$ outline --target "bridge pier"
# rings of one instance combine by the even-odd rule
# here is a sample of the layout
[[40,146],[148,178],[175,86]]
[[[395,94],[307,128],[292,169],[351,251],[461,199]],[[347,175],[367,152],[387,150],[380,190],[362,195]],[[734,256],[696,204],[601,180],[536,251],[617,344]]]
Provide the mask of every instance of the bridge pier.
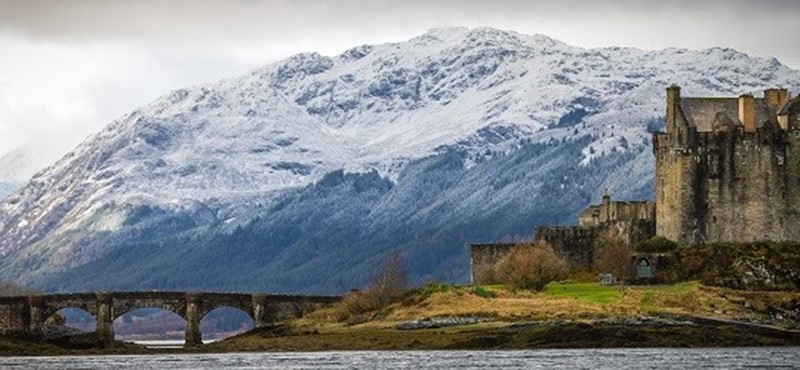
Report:
[[201,305],[202,303],[200,294],[196,293],[186,293],[186,316],[185,347],[189,347],[202,345],[202,335],[200,330],[201,310]]
[[96,326],[96,333],[102,342],[109,346],[113,345],[114,341],[113,316],[112,308],[113,308],[112,296],[109,293],[96,293],[96,306],[95,310]]
[[263,327],[267,324],[266,305],[266,295],[262,294],[252,294],[252,311],[251,313],[255,328]]
[[42,331],[44,319],[42,316],[42,309],[43,299],[39,296],[28,296],[28,327],[27,329],[29,334],[37,337],[42,335],[44,333]]

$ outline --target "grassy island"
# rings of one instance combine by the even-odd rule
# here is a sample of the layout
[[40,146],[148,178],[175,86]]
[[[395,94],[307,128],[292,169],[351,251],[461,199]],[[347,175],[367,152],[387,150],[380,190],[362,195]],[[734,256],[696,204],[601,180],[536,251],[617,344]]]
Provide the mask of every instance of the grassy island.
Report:
[[502,286],[464,286],[432,285],[412,292],[381,310],[348,316],[346,302],[314,313],[304,318],[257,330],[207,346],[208,351],[265,351],[445,349],[498,349],[600,347],[704,347],[727,346],[800,345],[796,307],[800,292],[751,292],[704,286],[695,282],[664,286],[606,286],[594,283],[549,283],[542,292],[515,290]]
[[0,338],[0,353],[7,355],[42,355],[194,352],[450,349],[500,349],[614,347],[692,347],[800,345],[800,335],[797,305],[800,300],[800,292],[745,291],[706,286],[696,282],[657,286],[611,286],[595,283],[562,282],[547,284],[542,291],[517,290],[503,285],[481,286],[459,286],[434,284],[407,292],[381,308],[353,314],[353,307],[360,302],[346,298],[341,302],[298,319],[279,323],[218,342],[188,349],[150,349],[126,343],[116,343],[113,347],[105,348],[89,334],[73,338],[41,343],[29,338],[11,337]]

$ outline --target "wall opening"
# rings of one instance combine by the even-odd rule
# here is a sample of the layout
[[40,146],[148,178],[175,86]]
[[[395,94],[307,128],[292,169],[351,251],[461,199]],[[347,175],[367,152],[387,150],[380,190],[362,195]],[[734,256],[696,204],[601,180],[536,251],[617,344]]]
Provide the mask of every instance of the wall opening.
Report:
[[250,330],[254,329],[254,321],[249,314],[240,309],[228,306],[224,306],[215,309],[209,312],[201,319],[200,328],[204,342],[211,342],[224,339],[231,336],[237,335]]
[[79,335],[96,331],[97,324],[96,320],[92,314],[83,309],[75,307],[69,307],[60,309],[45,319],[45,324],[43,328],[45,337],[52,339],[69,336]]
[[650,262],[646,257],[638,259],[636,268],[637,274],[637,278],[652,278],[653,274],[652,273],[652,267]]
[[185,338],[186,322],[181,316],[172,312],[162,308],[147,307],[132,310],[124,313],[118,317],[113,322],[115,340],[122,341],[132,342],[149,345],[177,345],[182,346]]

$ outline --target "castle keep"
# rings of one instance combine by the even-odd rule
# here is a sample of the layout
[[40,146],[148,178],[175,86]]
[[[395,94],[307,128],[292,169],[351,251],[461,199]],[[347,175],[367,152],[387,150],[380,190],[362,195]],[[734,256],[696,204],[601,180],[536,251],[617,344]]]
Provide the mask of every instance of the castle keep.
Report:
[[653,148],[656,166],[656,234],[686,245],[714,242],[789,241],[800,241],[800,138],[800,99],[790,99],[786,89],[767,89],[761,99],[746,94],[736,98],[681,98],[679,87],[673,85],[667,89],[666,132],[653,135]]
[[[787,89],[767,89],[762,99],[747,95],[730,98],[681,98],[679,86],[667,87],[665,132],[653,134],[653,152],[655,156],[656,202],[612,202],[607,192],[600,204],[590,206],[579,214],[577,227],[537,227],[534,241],[546,241],[573,267],[589,267],[593,265],[598,240],[606,232],[629,246],[657,235],[687,245],[717,242],[800,241],[800,97],[790,98]],[[477,267],[495,262],[514,247],[514,243],[484,243],[471,245],[472,280],[481,283],[475,272]]]

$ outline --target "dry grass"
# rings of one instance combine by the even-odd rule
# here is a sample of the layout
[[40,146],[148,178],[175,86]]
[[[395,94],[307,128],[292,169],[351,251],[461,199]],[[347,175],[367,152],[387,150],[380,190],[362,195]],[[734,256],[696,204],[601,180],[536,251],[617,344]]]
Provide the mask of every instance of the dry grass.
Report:
[[[760,332],[736,327],[689,326],[605,325],[593,319],[665,314],[702,316],[746,320],[755,320],[774,307],[789,307],[800,298],[800,292],[766,293],[736,291],[706,286],[693,282],[675,285],[655,286],[604,286],[594,283],[551,283],[542,291],[515,290],[504,285],[473,287],[466,286],[432,285],[409,294],[402,300],[371,314],[372,320],[355,325],[329,320],[339,308],[334,307],[318,311],[287,326],[286,333],[275,335],[258,331],[215,345],[210,348],[245,350],[428,349],[505,348],[636,346],[683,346],[786,345],[800,342],[800,336],[784,338],[785,331],[759,338]],[[447,316],[480,316],[494,319],[494,321],[471,325],[436,329],[412,330],[395,330],[395,324],[405,321]],[[528,321],[545,321],[544,325],[525,326],[515,330],[508,324]]]
[[[602,318],[641,315],[680,314],[752,320],[763,318],[765,312],[774,307],[786,307],[800,298],[800,292],[788,292],[767,294],[767,300],[752,293],[704,286],[694,282],[675,285],[657,286],[605,286],[595,283],[551,283],[541,292],[513,289],[503,285],[475,287],[441,285],[418,291],[402,301],[388,306],[379,313],[372,313],[372,318],[365,326],[388,327],[398,322],[433,317],[458,316],[481,316],[504,322],[551,320],[584,320]],[[304,319],[300,325],[332,324],[331,318],[340,315],[335,307],[316,312]]]

